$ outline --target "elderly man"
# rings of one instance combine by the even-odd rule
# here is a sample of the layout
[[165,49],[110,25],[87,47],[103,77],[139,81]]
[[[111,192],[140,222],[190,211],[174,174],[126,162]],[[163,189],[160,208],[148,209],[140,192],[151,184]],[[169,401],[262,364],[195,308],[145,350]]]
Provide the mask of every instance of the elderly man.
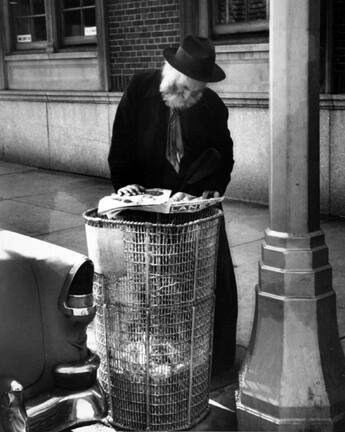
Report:
[[[141,193],[146,188],[157,187],[171,189],[175,200],[187,199],[196,196],[212,196],[223,195],[229,182],[233,164],[232,140],[227,126],[228,110],[217,94],[205,85],[209,82],[216,82],[225,78],[225,73],[215,62],[215,49],[208,39],[191,36],[187,36],[179,48],[168,48],[164,50],[165,63],[162,70],[145,72],[134,76],[122,98],[117,110],[114,123],[112,141],[108,159],[111,173],[111,181],[116,192],[123,195],[133,195]],[[218,260],[213,357],[213,375],[219,375],[233,366],[236,342],[237,296],[235,278],[223,220],[221,228]]]

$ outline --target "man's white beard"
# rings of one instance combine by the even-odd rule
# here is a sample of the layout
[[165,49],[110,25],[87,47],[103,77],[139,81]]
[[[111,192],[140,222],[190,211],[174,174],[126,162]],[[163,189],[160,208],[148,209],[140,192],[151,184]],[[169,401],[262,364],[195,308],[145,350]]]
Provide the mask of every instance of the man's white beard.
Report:
[[181,109],[181,110],[189,108],[196,104],[202,96],[202,91],[192,95],[185,99],[179,92],[174,91],[174,88],[168,88],[165,90],[161,90],[161,94],[164,101],[168,107],[177,109]]
[[[204,83],[194,80],[180,73],[166,62],[162,71],[162,79],[160,85],[160,92],[165,103],[168,107],[182,110],[187,109],[193,106],[201,99],[205,85]],[[192,92],[186,90],[185,86],[187,86]]]

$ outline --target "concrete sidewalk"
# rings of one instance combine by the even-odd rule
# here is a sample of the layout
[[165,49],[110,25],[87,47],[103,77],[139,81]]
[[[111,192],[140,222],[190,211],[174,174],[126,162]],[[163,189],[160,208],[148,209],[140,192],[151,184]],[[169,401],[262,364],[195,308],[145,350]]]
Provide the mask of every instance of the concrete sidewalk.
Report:
[[[110,194],[112,190],[109,180],[79,175],[44,170],[0,161],[0,229],[5,229],[31,236],[86,254],[87,250],[82,212],[89,208],[97,206],[98,201],[102,196]],[[265,229],[268,225],[268,209],[264,206],[227,201],[224,206],[227,228],[237,280],[239,297],[238,344],[238,366],[243,358],[244,348],[248,345],[254,312],[254,289],[258,279],[258,261],[260,257],[260,249]],[[330,262],[333,268],[333,282],[337,297],[337,307],[340,338],[345,336],[345,289],[345,219],[329,218],[322,219],[322,228],[325,232],[330,254]],[[234,391],[236,387],[236,377],[227,377],[226,381],[235,383],[224,387],[225,381],[217,383],[220,389],[212,391],[211,398],[214,402],[209,416],[193,430],[236,430],[236,422],[234,410]],[[103,427],[90,426],[82,428],[78,428],[78,432],[103,430]],[[93,333],[89,331],[89,344],[94,346]]]

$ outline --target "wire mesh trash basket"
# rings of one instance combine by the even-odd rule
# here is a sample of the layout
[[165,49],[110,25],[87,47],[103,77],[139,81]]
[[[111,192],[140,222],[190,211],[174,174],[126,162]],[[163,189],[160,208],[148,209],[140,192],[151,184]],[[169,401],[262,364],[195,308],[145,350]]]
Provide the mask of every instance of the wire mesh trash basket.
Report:
[[111,423],[124,429],[161,431],[180,430],[190,428],[201,420],[208,412],[209,384],[210,379],[214,309],[214,296],[219,228],[219,221],[222,211],[213,207],[194,213],[163,214],[129,211],[125,211],[113,219],[98,216],[96,209],[85,211],[84,216],[89,255],[95,265],[94,294],[97,306],[96,320],[96,333],[97,347],[101,360],[99,379],[108,395]]

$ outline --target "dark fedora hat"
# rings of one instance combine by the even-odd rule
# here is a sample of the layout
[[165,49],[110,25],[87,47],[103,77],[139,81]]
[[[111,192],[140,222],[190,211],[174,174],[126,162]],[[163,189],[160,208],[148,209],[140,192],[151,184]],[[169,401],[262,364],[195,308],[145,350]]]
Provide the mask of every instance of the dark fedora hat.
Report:
[[226,76],[224,72],[215,62],[215,50],[213,45],[209,39],[195,36],[187,36],[180,47],[176,48],[166,48],[163,52],[164,57],[170,65],[180,72],[196,80],[207,82],[215,82],[223,80]]

